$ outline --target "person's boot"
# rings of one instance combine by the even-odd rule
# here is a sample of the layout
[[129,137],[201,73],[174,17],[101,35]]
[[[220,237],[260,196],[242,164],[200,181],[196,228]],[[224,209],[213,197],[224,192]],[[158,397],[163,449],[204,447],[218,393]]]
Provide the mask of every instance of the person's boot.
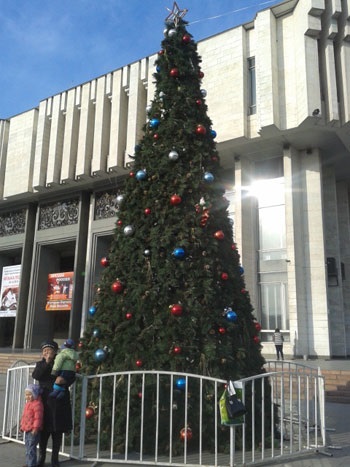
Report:
[[46,455],[46,449],[44,450],[39,447],[39,457],[37,463],[37,467],[44,467],[45,463]]
[[52,452],[51,465],[51,467],[60,467],[59,461],[58,458],[58,452],[56,453],[57,452]]
[[60,467],[59,460],[59,452],[62,439],[62,433],[52,433],[52,450],[51,463],[51,467]]
[[44,467],[45,464],[46,454],[47,445],[50,434],[50,433],[44,430],[43,430],[40,435],[39,448],[39,455],[37,463],[37,467]]

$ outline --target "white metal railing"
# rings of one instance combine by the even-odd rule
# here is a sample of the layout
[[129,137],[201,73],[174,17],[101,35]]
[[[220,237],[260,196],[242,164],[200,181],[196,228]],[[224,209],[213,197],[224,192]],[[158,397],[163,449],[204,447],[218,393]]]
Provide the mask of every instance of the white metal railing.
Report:
[[[268,362],[264,374],[240,380],[242,388],[242,398],[248,411],[244,421],[238,419],[238,424],[226,428],[221,425],[218,403],[226,381],[197,375],[170,372],[144,371],[121,372],[88,376],[80,376],[71,390],[73,415],[73,429],[71,435],[64,437],[62,454],[80,460],[118,464],[180,466],[195,467],[199,466],[268,465],[274,460],[293,457],[304,452],[318,450],[325,446],[325,424],[324,381],[318,371],[304,365]],[[27,383],[32,381],[31,374],[33,365],[8,369],[7,377],[2,438],[23,443],[19,423],[24,401],[23,392]],[[192,437],[185,433],[181,440],[179,429],[190,426]],[[106,419],[102,403],[109,403],[109,415]],[[117,417],[121,412],[124,416],[123,426],[117,425]],[[198,412],[198,420],[193,420],[191,415]],[[120,400],[126,400],[126,406],[120,407]],[[138,428],[137,437],[135,437],[135,422]],[[204,418],[209,409],[211,416]],[[164,447],[165,433],[168,441]]]

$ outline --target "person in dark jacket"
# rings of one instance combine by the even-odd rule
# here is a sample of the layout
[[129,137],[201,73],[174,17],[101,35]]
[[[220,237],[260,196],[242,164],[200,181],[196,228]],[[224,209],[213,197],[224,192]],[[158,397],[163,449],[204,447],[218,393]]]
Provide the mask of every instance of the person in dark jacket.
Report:
[[59,467],[59,452],[62,440],[63,433],[67,433],[71,431],[72,427],[72,413],[69,393],[67,390],[65,396],[61,399],[57,399],[49,397],[50,391],[52,393],[55,377],[52,372],[54,362],[58,349],[58,345],[55,341],[49,340],[42,343],[41,347],[42,353],[42,359],[37,362],[32,374],[33,378],[39,383],[42,393],[41,395],[44,407],[44,421],[39,443],[39,454],[38,467],[43,467],[45,464],[46,452],[48,441],[51,435],[52,441],[52,448],[51,467]]
[[284,360],[283,347],[283,343],[284,339],[282,334],[279,328],[276,328],[274,333],[273,336],[273,340],[275,345],[276,351],[277,360],[279,360],[281,355],[281,359]]

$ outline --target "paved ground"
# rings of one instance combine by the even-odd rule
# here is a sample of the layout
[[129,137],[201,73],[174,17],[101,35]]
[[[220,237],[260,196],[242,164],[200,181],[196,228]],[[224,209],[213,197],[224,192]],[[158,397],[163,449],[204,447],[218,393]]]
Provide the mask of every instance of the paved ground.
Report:
[[[276,462],[270,465],[285,467],[350,467],[350,404],[346,404],[326,403],[327,450],[328,456],[320,453],[310,453],[302,457],[298,457],[292,461],[285,460],[282,462]],[[25,459],[23,445],[12,442],[8,442],[0,438],[0,467],[8,467],[23,466]],[[312,360],[314,361],[302,362],[313,366],[328,369],[350,370],[350,360]],[[107,466],[112,464],[94,464],[91,462],[82,462],[74,460],[61,458],[62,467],[78,467]],[[4,399],[6,380],[6,374],[0,374],[0,427],[2,432],[2,417],[4,405]],[[49,462],[45,465],[49,466]]]

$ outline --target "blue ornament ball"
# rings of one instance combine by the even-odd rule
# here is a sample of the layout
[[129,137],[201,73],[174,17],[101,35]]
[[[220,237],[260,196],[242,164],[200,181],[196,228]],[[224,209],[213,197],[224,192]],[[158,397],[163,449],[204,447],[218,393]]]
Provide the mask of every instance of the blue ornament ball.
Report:
[[212,137],[212,138],[216,138],[217,134],[215,130],[211,130],[210,133]]
[[159,72],[161,71],[161,67],[159,65],[156,67],[156,71]]
[[226,319],[230,322],[236,322],[238,318],[237,313],[231,310],[226,313]]
[[213,174],[209,172],[205,172],[204,176],[203,177],[204,181],[208,183],[212,183],[214,180],[214,176]]
[[97,310],[95,306],[91,306],[89,309],[89,314],[92,316],[94,316]]
[[135,176],[138,181],[140,181],[145,180],[147,175],[145,170],[139,170],[138,172],[137,170],[136,176]]
[[178,247],[174,249],[172,254],[173,254],[174,257],[178,259],[183,259],[185,256],[185,250],[183,248],[179,247]]
[[244,275],[244,269],[241,265],[239,268],[239,271],[240,275]]
[[156,129],[159,125],[160,121],[159,123],[159,119],[154,118],[150,120],[149,123],[150,127]]
[[186,386],[186,379],[184,378],[181,378],[177,379],[175,384],[177,389],[184,390]]
[[104,350],[102,349],[97,349],[94,354],[94,357],[97,362],[103,362],[105,360],[106,356],[106,354]]

